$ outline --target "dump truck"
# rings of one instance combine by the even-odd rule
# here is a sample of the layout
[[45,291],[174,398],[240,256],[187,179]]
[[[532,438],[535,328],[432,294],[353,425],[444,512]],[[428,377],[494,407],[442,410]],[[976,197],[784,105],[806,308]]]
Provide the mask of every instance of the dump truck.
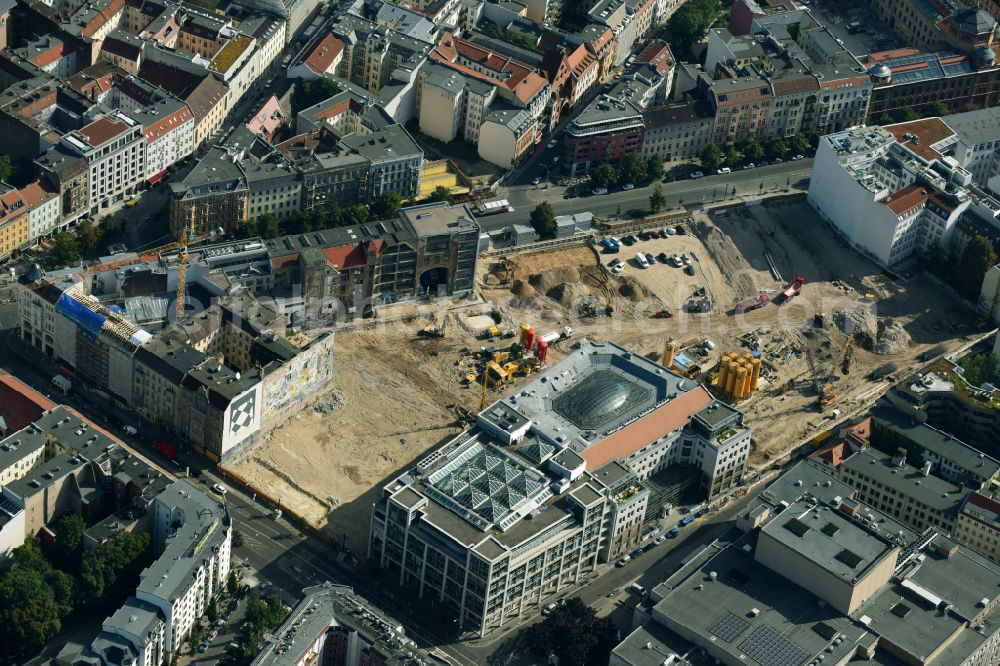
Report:
[[739,314],[752,311],[763,307],[769,303],[769,297],[765,294],[761,293],[758,297],[745,299],[737,303],[734,308],[734,314]]
[[781,294],[781,302],[786,303],[799,294],[803,285],[804,285],[805,279],[803,276],[799,275],[795,279]]

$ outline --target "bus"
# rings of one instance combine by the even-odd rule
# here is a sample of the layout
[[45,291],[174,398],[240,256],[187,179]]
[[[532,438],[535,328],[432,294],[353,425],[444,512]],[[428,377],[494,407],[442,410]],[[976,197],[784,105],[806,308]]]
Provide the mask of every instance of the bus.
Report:
[[508,200],[504,199],[500,199],[481,203],[477,207],[477,211],[479,215],[487,215],[514,212],[514,208],[510,205]]

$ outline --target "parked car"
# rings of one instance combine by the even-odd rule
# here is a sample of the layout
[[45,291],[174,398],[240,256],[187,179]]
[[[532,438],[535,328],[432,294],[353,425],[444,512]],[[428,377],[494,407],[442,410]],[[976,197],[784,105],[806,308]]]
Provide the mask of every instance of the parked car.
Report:
[[686,252],[682,254],[682,260],[684,264],[689,265],[691,264],[691,259],[690,255]]
[[273,583],[269,581],[266,581],[260,586],[261,590],[266,590],[272,587]]
[[649,265],[654,265],[656,264],[656,260],[653,254],[651,253],[646,253],[645,257]]
[[557,139],[551,139],[551,140],[547,142],[546,146],[550,149],[555,147],[559,144]]
[[611,268],[611,272],[616,275],[621,273],[624,269],[626,265],[625,263],[620,261]]
[[632,235],[627,235],[622,238],[622,242],[629,247],[637,242],[637,238]]
[[675,226],[675,231],[677,235],[684,235],[685,233],[684,227],[680,225]]
[[553,611],[557,608],[557,603],[551,603],[547,605],[542,609],[542,615],[548,616]]
[[672,262],[675,267],[681,267],[682,265],[682,261],[680,256],[675,254],[672,258]]
[[638,233],[638,237],[640,240],[647,241],[650,239],[649,233],[646,231],[642,231]]
[[217,483],[212,486],[212,488],[214,491],[224,496],[228,491],[222,484]]
[[608,189],[603,187],[597,187],[592,190],[592,194],[595,195],[601,195],[606,194],[608,193]]
[[728,174],[732,171],[730,167],[722,167],[716,172],[720,175],[724,174]]
[[675,232],[673,228],[667,227],[662,230],[661,235],[664,237],[670,236],[675,234]]
[[684,271],[687,275],[692,276],[696,275],[693,266],[689,264],[684,267]]
[[638,265],[643,269],[648,268],[649,265],[645,255],[640,252],[635,254],[635,259]]
[[796,161],[804,158],[804,155],[800,154],[798,154],[794,156],[791,159]]
[[657,256],[657,258],[661,263],[668,264],[670,263],[670,259],[668,255],[664,252],[660,252]]
[[635,592],[640,595],[645,595],[645,588],[641,585],[637,583],[633,583],[627,588],[630,590]]
[[655,230],[648,230],[647,233],[651,239],[657,239],[661,238],[661,233],[660,235],[659,231]]
[[642,548],[636,548],[629,554],[632,559],[634,559],[642,555],[643,553],[644,552]]
[[659,545],[663,543],[665,540],[665,536],[661,535],[655,538],[653,542],[655,545]]
[[671,539],[676,538],[679,533],[679,530],[675,527],[676,528],[672,528],[665,533],[666,538]]
[[632,183],[627,183],[622,186],[622,189],[626,191],[634,189],[635,185]]
[[750,162],[743,166],[744,169],[751,169],[756,167],[755,163],[751,162]]
[[695,520],[695,516],[693,515],[687,515],[679,522],[680,526],[686,526],[693,522]]
[[616,562],[615,566],[620,568],[625,566],[631,559],[630,555],[625,555]]
[[533,178],[532,183],[533,185],[537,185],[541,183],[542,179],[540,176],[535,176],[537,177]]
[[704,173],[701,171],[694,171],[688,176],[692,179],[698,179],[703,177]]

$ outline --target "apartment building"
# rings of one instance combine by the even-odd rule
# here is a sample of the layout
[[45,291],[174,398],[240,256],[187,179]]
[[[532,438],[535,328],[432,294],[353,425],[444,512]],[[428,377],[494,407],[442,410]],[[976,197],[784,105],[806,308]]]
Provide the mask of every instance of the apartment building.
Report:
[[809,202],[853,247],[881,265],[892,269],[915,259],[933,241],[948,244],[958,219],[971,203],[966,187],[971,183],[971,174],[942,153],[955,142],[954,133],[938,118],[885,127],[856,128],[822,137],[818,149],[808,195]]
[[345,45],[343,56],[336,70],[336,76],[360,86],[371,93],[378,94],[396,75],[396,71],[416,71],[431,48],[434,40],[428,33],[414,37],[387,26],[380,26],[373,22],[355,15],[346,14],[339,17],[330,29],[332,34]]
[[366,201],[370,202],[387,192],[397,192],[403,199],[416,197],[420,190],[420,180],[423,162],[423,152],[402,125],[394,124],[385,126],[378,134],[367,135],[357,132],[344,136],[340,142],[346,148],[365,158],[369,163],[366,186]]
[[180,180],[171,182],[170,221],[171,232],[175,235],[183,229],[190,230],[197,235],[203,235],[221,227],[226,234],[232,234],[249,216],[249,190],[246,177],[239,165],[239,149],[234,147],[225,148],[214,146]]
[[515,395],[493,404],[478,415],[475,426],[418,462],[413,470],[387,484],[373,514],[369,555],[398,577],[400,585],[409,584],[454,606],[461,627],[483,635],[535,610],[587,575],[603,556],[610,557],[635,541],[636,528],[644,516],[649,494],[637,483],[669,464],[685,464],[701,470],[703,491],[713,497],[740,479],[749,443],[749,431],[742,426],[742,415],[714,401],[705,391],[657,365],[612,344],[586,343]]
[[133,193],[145,178],[146,140],[141,124],[121,111],[114,111],[100,117],[81,128],[63,136],[59,142],[63,147],[83,158],[88,163],[90,190],[88,204],[91,214],[97,214],[99,210],[113,202],[121,201],[125,195]]
[[960,164],[971,173],[974,181],[984,187],[991,178],[1000,174],[1000,110],[993,107],[979,110],[950,114],[941,118],[956,134],[958,141],[949,152]]
[[960,509],[956,520],[954,530],[955,539],[973,549],[994,562],[1000,561],[1000,503],[991,495],[978,492],[971,492]]
[[714,116],[708,103],[703,101],[691,103],[672,104],[648,108],[643,114],[643,121],[645,128],[641,151],[646,155],[660,154],[666,162],[684,158],[693,158],[699,156],[704,148],[713,141]]
[[22,195],[17,189],[0,181],[0,258],[10,257],[14,253],[27,245],[30,239],[30,221],[29,208]]
[[431,137],[447,143],[457,138],[473,145],[479,144],[481,126],[489,112],[490,106],[497,94],[497,87],[475,77],[466,76],[454,70],[433,63],[429,63],[422,68],[420,75],[419,116],[421,132]]
[[512,107],[492,109],[484,119],[480,130],[478,152],[483,159],[500,166],[511,167],[518,163],[534,145],[539,134],[537,119],[526,110]]
[[166,177],[168,168],[193,153],[195,146],[195,119],[189,105],[162,89],[134,77],[117,81],[104,100],[107,105],[127,110],[131,118],[141,124],[145,140],[145,172],[142,177],[148,184],[155,184]]
[[40,180],[35,180],[19,190],[29,210],[29,229],[28,236],[30,242],[47,237],[58,229],[62,222],[60,201],[57,193],[47,182]]
[[951,47],[970,53],[980,48],[992,48],[995,44],[996,18],[979,5],[965,6],[957,2],[923,2],[919,0],[876,0],[873,6],[877,16],[886,22],[904,44],[920,47],[946,42]]

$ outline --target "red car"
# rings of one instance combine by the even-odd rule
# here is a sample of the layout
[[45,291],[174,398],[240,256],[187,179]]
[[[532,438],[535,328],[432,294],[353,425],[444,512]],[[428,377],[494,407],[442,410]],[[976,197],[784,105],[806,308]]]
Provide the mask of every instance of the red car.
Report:
[[661,238],[661,237],[660,233],[656,230],[649,230],[648,229],[647,234],[651,239],[657,239]]
[[668,318],[672,318],[673,316],[672,312],[668,310],[661,310],[656,312],[651,316],[654,318],[663,319]]

